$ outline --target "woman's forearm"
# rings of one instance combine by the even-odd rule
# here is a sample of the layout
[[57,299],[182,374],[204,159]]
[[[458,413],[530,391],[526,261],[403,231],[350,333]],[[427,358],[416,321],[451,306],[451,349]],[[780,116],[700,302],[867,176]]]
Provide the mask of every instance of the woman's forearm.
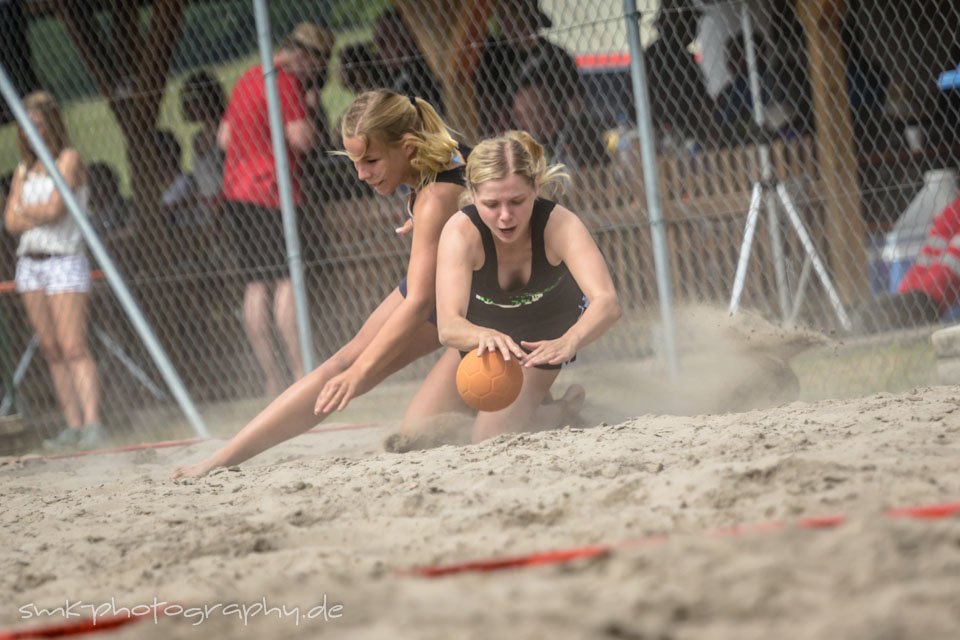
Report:
[[52,223],[61,218],[66,213],[66,209],[62,200],[57,199],[56,203],[49,200],[43,203],[20,206],[20,215],[28,219],[36,226]]
[[295,383],[271,403],[210,458],[218,466],[231,466],[240,464],[276,445],[304,433],[323,419],[313,413],[312,409],[315,398],[326,382],[345,369],[345,361],[334,355],[317,368]]
[[433,302],[419,303],[409,298],[405,298],[400,305],[389,317],[370,343],[359,356],[353,366],[363,374],[364,378],[373,377],[380,373],[388,366],[395,355],[403,350],[414,331],[428,320]]
[[586,309],[576,323],[566,332],[575,339],[578,350],[583,347],[593,342],[603,335],[621,316],[622,312],[616,296],[602,296],[590,301]]
[[35,222],[21,214],[16,207],[6,216],[5,226],[6,230],[12,235],[19,235],[37,226]]

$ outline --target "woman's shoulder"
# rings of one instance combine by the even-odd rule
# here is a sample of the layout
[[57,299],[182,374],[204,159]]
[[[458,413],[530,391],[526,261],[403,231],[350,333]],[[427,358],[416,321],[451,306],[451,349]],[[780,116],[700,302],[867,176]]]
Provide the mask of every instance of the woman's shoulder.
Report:
[[[56,158],[55,162],[60,171],[68,170],[81,165],[81,158],[79,152],[75,148],[67,147],[62,150]],[[28,166],[22,161],[18,163],[15,175],[18,174],[25,178],[29,177],[40,178],[47,176],[48,174],[46,167],[43,163],[38,160],[32,166]]]
[[414,214],[429,208],[440,208],[449,213],[455,212],[459,207],[459,199],[465,188],[463,185],[450,182],[441,182],[433,181],[420,188],[417,192],[414,207]]
[[479,230],[472,220],[463,210],[459,210],[451,216],[445,225],[443,232],[444,236],[455,238],[455,242],[468,246],[472,244],[479,244],[481,238]]
[[555,218],[562,219],[570,218],[570,216],[577,217],[576,214],[554,199],[541,197],[537,196],[534,207],[548,213],[551,220]]
[[[83,170],[83,163],[81,155],[79,151],[72,147],[65,147],[56,158],[56,164],[61,173],[65,175],[73,173],[81,173]],[[44,167],[43,172],[47,173]]]
[[81,182],[85,182],[85,167],[81,156],[78,150],[72,147],[68,147],[62,150],[57,160],[57,165],[63,175],[71,182],[74,178]]
[[81,157],[80,152],[75,148],[71,147],[67,147],[62,149],[57,159],[58,163],[77,163],[81,161]]
[[573,226],[583,226],[583,222],[579,216],[575,213],[561,204],[556,202],[550,201],[553,206],[546,224],[546,233],[561,231],[570,228]]

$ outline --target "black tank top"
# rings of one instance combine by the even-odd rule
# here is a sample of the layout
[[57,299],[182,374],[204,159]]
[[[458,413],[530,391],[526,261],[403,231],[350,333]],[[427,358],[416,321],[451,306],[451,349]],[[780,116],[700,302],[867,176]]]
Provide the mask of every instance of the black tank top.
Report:
[[[459,166],[439,172],[434,180],[437,182],[450,183],[465,187],[466,185],[465,170],[465,165],[457,165]],[[407,204],[407,212],[410,218],[413,219],[413,209],[416,197],[416,190],[410,193]],[[407,280],[405,274],[401,279],[398,285],[398,289],[401,295],[405,298],[407,297]],[[432,324],[437,325],[437,316],[435,308],[429,316],[428,321]],[[462,152],[465,158],[467,152]]]
[[[465,165],[460,165],[453,168],[442,171],[436,175],[435,182],[442,183],[449,183],[458,185],[464,187],[466,186],[465,169]],[[407,206],[407,213],[412,219],[413,215],[413,210],[417,193],[416,191],[412,191],[408,199]]]
[[564,263],[552,266],[545,255],[544,229],[555,206],[554,202],[539,198],[535,201],[530,224],[531,230],[532,265],[529,282],[521,288],[507,291],[500,287],[498,276],[498,261],[492,232],[482,220],[474,204],[462,208],[480,232],[486,257],[481,268],[473,273],[467,319],[477,325],[494,329],[507,334],[517,342],[553,339],[560,337],[577,321],[583,309],[583,293]]

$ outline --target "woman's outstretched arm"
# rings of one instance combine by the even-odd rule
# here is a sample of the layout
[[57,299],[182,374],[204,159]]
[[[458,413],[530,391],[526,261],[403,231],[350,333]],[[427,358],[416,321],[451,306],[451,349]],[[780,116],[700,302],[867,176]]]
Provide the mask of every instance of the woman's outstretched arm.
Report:
[[321,421],[326,416],[319,416],[313,413],[314,403],[318,393],[329,380],[346,369],[369,343],[400,303],[400,295],[394,291],[373,312],[353,339],[319,367],[296,382],[270,404],[219,450],[205,460],[197,464],[178,467],[173,473],[174,478],[189,476],[202,476],[214,468],[239,464],[260,453],[280,443],[303,433]]
[[544,233],[547,256],[551,262],[561,261],[565,263],[587,300],[588,306],[576,323],[559,338],[553,340],[522,342],[523,346],[531,350],[524,362],[524,366],[533,367],[543,364],[560,364],[569,360],[581,348],[602,336],[622,315],[617,295],[608,268],[600,251],[586,227],[577,216],[565,208],[557,206],[551,215]]
[[446,183],[433,183],[418,194],[414,214],[416,219],[407,274],[407,296],[352,365],[340,375],[330,381],[318,395],[314,409],[319,414],[343,410],[351,400],[369,390],[371,380],[380,380],[384,371],[404,349],[412,334],[427,322],[435,307],[435,287],[437,267],[437,248],[443,226],[457,207],[457,200],[463,187]]

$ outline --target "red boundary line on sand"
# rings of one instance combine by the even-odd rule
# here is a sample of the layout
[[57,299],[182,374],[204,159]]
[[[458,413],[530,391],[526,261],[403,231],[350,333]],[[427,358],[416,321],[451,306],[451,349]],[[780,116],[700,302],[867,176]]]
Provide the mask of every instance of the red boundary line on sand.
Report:
[[17,461],[29,462],[41,460],[50,460],[81,457],[94,455],[120,453],[148,449],[155,449],[182,446],[186,446],[208,440],[205,438],[193,438],[186,439],[129,445],[109,448],[67,452],[59,453],[26,455],[14,459]]
[[[401,575],[435,578],[468,572],[488,572],[570,562],[576,560],[593,558],[609,554],[617,550],[661,543],[667,540],[667,535],[657,535],[611,544],[591,545],[516,556],[504,556],[452,564],[420,567],[399,571]],[[890,509],[884,512],[886,517],[930,520],[944,518],[960,514],[960,502],[952,502]],[[755,524],[736,525],[711,531],[707,535],[727,537],[736,537],[747,534],[780,532],[792,526],[781,521]],[[804,518],[792,524],[795,529],[826,529],[838,527],[848,521],[848,516],[841,514],[829,516]]]
[[313,434],[339,431],[356,430],[380,427],[384,425],[377,423],[357,423],[335,424],[325,427],[316,427],[307,431],[306,433],[313,433]]
[[79,635],[83,635],[115,629],[137,621],[152,615],[156,620],[158,615],[167,616],[167,607],[181,606],[170,602],[162,607],[151,608],[151,613],[119,615],[101,617],[95,621],[91,618],[34,628],[0,631],[0,640],[21,640],[35,638],[56,638]]
[[23,630],[0,632],[0,640],[18,640],[32,638],[53,638],[89,634],[114,629],[139,620],[141,616],[119,616],[112,618],[98,620],[95,625],[89,618],[75,622]]
[[[36,454],[14,457],[12,461],[21,462],[30,462],[44,460],[51,460],[81,457],[96,455],[120,453],[142,450],[186,446],[215,439],[214,438],[194,438],[128,445],[109,448],[46,454]],[[365,429],[383,426],[377,423],[363,423],[351,424],[336,424],[326,427],[318,427],[309,430],[305,433],[318,434],[330,432]]]

